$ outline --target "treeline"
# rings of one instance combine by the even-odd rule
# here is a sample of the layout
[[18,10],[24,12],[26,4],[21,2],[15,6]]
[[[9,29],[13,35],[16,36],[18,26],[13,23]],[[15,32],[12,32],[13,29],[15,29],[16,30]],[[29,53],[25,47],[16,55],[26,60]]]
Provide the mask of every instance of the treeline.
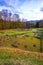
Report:
[[0,19],[0,29],[12,29],[16,28],[14,29],[18,28],[22,28],[20,29],[27,28],[36,27],[34,25],[27,22],[23,22],[19,20],[15,21],[6,21],[2,19]]
[[28,21],[25,22],[20,20],[20,19],[18,14],[13,14],[13,17],[11,11],[9,14],[8,10],[3,10],[1,11],[0,12],[0,29],[10,29],[19,28],[23,29],[26,28],[24,29],[28,28],[32,28],[43,27],[43,20],[41,20],[38,22],[31,23]]

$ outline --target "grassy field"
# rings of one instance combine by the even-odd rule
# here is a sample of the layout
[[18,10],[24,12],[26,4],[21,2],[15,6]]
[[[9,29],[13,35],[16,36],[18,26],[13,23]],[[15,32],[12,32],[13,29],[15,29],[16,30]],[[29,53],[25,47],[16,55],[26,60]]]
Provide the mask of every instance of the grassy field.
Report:
[[[40,49],[40,39],[39,39],[34,36],[38,36],[36,35],[38,34],[33,31],[37,29],[32,29],[26,30],[28,29],[22,30],[14,29],[12,30],[0,30],[0,47],[12,47],[16,48],[14,47],[18,48],[31,51],[38,51],[39,53]],[[42,48],[43,50],[43,46],[42,44]],[[41,29],[42,28],[38,29],[41,30]]]
[[16,48],[14,48],[2,47],[4,48],[0,47],[0,65],[43,65],[43,53],[33,52],[21,50]]
[[[43,65],[43,53],[40,53],[40,39],[37,38],[37,35],[39,35],[35,32],[33,32],[38,30],[36,29],[32,29],[26,30],[28,29],[22,30],[18,29],[20,30],[16,29],[12,29],[10,30],[0,30],[0,65]],[[43,49],[43,44],[42,46],[42,51]],[[38,51],[39,52],[34,52],[34,51]],[[41,29],[42,28],[38,29],[41,30]],[[42,41],[43,43],[43,38]]]

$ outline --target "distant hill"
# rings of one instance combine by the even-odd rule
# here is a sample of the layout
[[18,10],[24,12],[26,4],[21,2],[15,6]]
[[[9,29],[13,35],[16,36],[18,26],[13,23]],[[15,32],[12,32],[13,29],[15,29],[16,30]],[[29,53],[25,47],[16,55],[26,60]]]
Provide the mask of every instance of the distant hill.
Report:
[[26,21],[30,23],[39,22],[41,20],[29,20],[31,21]]

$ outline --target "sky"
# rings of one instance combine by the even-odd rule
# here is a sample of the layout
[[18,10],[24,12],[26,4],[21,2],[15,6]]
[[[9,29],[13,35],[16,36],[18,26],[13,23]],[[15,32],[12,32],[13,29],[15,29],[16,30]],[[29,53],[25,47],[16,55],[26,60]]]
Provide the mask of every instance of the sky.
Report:
[[8,9],[10,11],[14,14],[15,13],[20,15],[20,18],[24,18],[28,20],[38,20],[43,19],[43,0],[0,0],[0,10],[4,9]]

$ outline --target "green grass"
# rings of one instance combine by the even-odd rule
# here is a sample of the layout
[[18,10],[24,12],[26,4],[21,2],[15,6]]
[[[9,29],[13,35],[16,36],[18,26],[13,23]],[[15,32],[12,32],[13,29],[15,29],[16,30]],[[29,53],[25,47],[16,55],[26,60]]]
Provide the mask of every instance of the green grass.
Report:
[[[4,46],[4,47],[13,47],[12,44],[15,44],[16,41],[17,48],[24,49],[24,50],[29,50],[29,51],[37,51],[40,52],[40,40],[38,38],[35,37],[35,35],[37,36],[37,33],[32,32],[32,30],[34,30],[34,29],[27,29],[27,30],[17,30],[17,29],[11,29],[11,30],[0,30],[0,46],[2,46],[3,47]],[[43,44],[42,44],[42,49],[43,49]],[[38,29],[41,30],[41,28]],[[25,48],[25,47],[27,47]],[[15,37],[16,36],[16,37]],[[43,39],[42,39],[43,40]],[[43,41],[42,42],[43,42]],[[35,46],[35,47],[34,47]]]
[[[2,35],[3,36],[7,34],[7,35],[17,35],[18,34],[19,35],[19,34],[24,34],[27,33],[28,31],[26,31],[24,30],[24,31],[20,31],[20,30],[4,30],[4,32],[3,32],[3,29],[2,32],[0,32],[0,37]],[[2,32],[3,32],[3,33]]]
[[0,36],[3,36],[7,34],[8,35],[17,35],[22,34],[20,35],[24,34],[27,34],[31,36],[35,35],[34,34],[34,32],[33,34],[31,29],[25,30],[17,30],[13,29],[11,30],[0,30]]
[[6,52],[8,53],[2,52],[0,52],[0,65],[43,65],[43,62],[38,58],[37,60],[35,56],[32,56],[32,54],[27,56],[22,55],[14,53],[10,53]]
[[[21,30],[14,29],[8,30],[0,30],[0,36],[11,35],[21,35],[26,34],[30,36],[34,36],[34,33],[31,31],[34,30],[34,27],[33,29]],[[40,31],[42,29],[43,29],[43,28],[37,28],[35,29],[38,29]]]

